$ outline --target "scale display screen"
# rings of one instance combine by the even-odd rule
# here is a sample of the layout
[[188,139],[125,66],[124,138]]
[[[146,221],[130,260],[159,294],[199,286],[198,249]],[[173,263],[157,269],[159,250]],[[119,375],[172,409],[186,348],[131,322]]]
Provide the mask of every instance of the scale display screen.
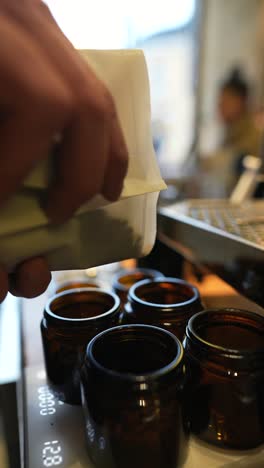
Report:
[[25,370],[26,397],[25,413],[26,433],[25,468],[48,468],[52,467],[69,468],[94,468],[94,466],[90,461],[86,451],[85,432],[85,425],[81,407],[68,405],[56,399],[46,380],[45,371],[40,367],[32,367]]
[[[81,407],[64,404],[56,399],[48,385],[43,367],[32,367],[25,369],[25,468],[43,468],[47,467],[74,468],[96,468],[89,459],[86,449],[85,430],[91,438],[91,427],[85,425]],[[209,447],[195,440],[191,440],[189,454],[185,464],[183,468],[211,467],[218,468],[232,468],[245,467],[263,468],[264,449],[260,448],[246,453],[218,450],[213,447]]]

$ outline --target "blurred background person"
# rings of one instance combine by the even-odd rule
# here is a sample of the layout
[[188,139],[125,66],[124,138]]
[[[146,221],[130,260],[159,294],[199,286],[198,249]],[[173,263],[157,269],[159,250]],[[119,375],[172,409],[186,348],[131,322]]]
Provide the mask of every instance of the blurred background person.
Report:
[[218,99],[218,112],[224,131],[222,146],[231,150],[235,160],[247,154],[259,155],[261,135],[260,131],[256,124],[251,106],[251,90],[250,86],[239,69],[235,68],[223,82],[220,87]]
[[221,135],[219,139],[218,148],[206,158],[201,158],[201,169],[205,176],[206,188],[211,196],[221,197],[225,197],[229,196],[243,170],[243,159],[248,154],[256,156],[260,156],[261,138],[262,134],[260,126],[257,124],[252,103],[252,99],[253,90],[243,73],[239,68],[234,68],[221,83],[218,90],[216,109],[217,115],[221,128]]

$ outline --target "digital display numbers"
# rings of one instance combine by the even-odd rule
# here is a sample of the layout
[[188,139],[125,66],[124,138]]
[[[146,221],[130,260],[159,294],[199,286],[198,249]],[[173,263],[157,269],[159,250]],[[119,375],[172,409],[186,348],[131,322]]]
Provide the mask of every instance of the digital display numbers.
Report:
[[44,446],[42,452],[43,466],[46,467],[60,466],[63,462],[63,458],[61,453],[62,451],[61,447],[58,441],[54,440],[55,441],[48,441],[44,443]]
[[55,397],[48,387],[48,385],[45,385],[38,388],[38,403],[40,411],[40,416],[45,416],[52,415],[56,413],[56,404],[62,405],[63,403],[64,402],[56,401]]
[[[48,416],[53,415],[57,412],[56,405],[63,405],[63,402],[58,401],[50,389],[48,385],[44,385],[38,388],[38,402],[39,412],[41,416]],[[51,440],[44,443],[42,450],[42,455],[43,467],[51,467],[60,466],[63,462],[62,449],[61,445],[58,440]]]

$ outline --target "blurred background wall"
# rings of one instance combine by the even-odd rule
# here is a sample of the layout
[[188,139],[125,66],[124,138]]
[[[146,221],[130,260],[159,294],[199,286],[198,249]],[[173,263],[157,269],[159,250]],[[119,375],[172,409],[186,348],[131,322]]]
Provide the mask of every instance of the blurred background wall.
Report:
[[[215,122],[217,117],[215,110],[219,83],[223,78],[234,66],[238,65],[244,70],[246,75],[251,82],[254,90],[255,105],[259,107],[262,103],[259,100],[261,87],[263,86],[261,82],[261,61],[264,68],[264,43],[261,55],[261,41],[264,40],[264,4],[263,0],[203,0],[205,15],[202,21],[202,27],[204,28],[203,37],[202,64],[202,77],[201,90],[202,96],[200,114],[200,131],[211,122]],[[263,23],[262,25],[260,19],[263,15]],[[210,134],[205,137],[210,140]]]

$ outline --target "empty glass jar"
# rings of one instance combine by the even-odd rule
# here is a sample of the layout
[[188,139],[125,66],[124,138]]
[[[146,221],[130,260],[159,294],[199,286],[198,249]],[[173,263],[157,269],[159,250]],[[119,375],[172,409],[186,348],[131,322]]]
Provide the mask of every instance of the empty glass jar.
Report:
[[205,441],[223,447],[228,447],[236,449],[247,449],[256,447],[264,442],[264,317],[242,310],[225,309],[205,311],[194,316],[189,322],[184,343],[190,377],[188,388],[188,408],[191,431]]
[[88,346],[81,376],[82,400],[86,423],[88,450],[92,460],[97,468],[175,468],[181,465],[187,454],[188,431],[185,423],[183,402],[185,379],[185,370],[182,345],[174,335],[162,329],[146,325],[133,325],[112,328],[96,336]]
[[145,279],[154,279],[159,277],[163,277],[163,274],[153,269],[141,268],[135,268],[135,269],[123,271],[119,272],[114,278],[113,284],[113,288],[115,292],[120,298],[123,304],[127,299],[127,295],[130,288],[132,286],[136,283]]
[[89,341],[98,333],[119,323],[120,305],[120,300],[115,294],[95,288],[67,290],[56,295],[49,300],[45,308],[41,328],[47,375],[55,393],[60,399],[68,403],[75,404],[80,404],[80,378],[79,373],[83,360],[85,350]]
[[142,323],[154,325],[164,328],[172,332],[182,341],[187,323],[191,316],[203,309],[199,293],[196,287],[183,280],[172,278],[161,278],[152,280],[144,280],[134,285],[129,291],[128,300],[121,315],[121,321],[123,324],[128,323]]

